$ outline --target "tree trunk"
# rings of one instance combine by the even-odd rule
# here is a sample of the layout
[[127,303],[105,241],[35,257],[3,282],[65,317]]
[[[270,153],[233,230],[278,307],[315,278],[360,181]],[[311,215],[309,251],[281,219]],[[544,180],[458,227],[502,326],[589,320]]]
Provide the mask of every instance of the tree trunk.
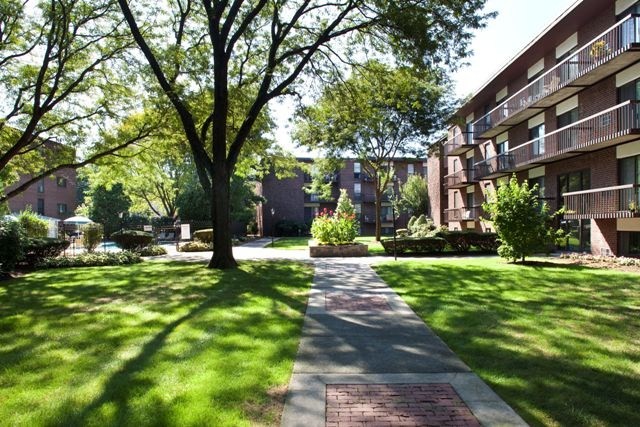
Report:
[[209,268],[222,269],[237,268],[237,263],[233,256],[232,247],[232,239],[230,225],[230,175],[224,165],[224,160],[222,165],[215,164],[212,182],[212,206],[213,240],[213,255],[208,265]]
[[381,241],[381,203],[382,193],[376,189],[375,198],[375,235],[376,241]]

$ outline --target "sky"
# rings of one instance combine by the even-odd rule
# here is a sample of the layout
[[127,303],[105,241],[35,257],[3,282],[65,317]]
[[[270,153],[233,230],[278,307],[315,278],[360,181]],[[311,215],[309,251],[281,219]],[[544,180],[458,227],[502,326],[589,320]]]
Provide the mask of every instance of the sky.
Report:
[[[476,31],[471,47],[473,55],[465,60],[469,63],[454,74],[455,90],[457,96],[462,98],[474,92],[482,86],[511,59],[521,51],[524,47],[577,0],[488,0],[484,11],[498,11],[498,16],[490,20],[486,28]],[[278,126],[276,133],[276,138],[281,145],[292,151],[298,156],[314,155],[302,149],[295,148],[290,139],[288,126],[289,114],[293,109],[291,104],[273,108]]]

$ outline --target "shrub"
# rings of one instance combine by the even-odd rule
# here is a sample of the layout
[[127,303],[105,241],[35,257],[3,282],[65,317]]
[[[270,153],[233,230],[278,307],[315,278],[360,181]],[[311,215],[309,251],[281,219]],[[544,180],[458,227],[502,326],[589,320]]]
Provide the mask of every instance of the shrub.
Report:
[[60,239],[48,238],[27,238],[24,247],[24,258],[27,264],[31,266],[34,266],[40,263],[43,259],[48,258],[56,257],[63,253],[64,250],[68,248],[70,242],[66,240]]
[[158,245],[150,245],[135,251],[141,256],[158,256],[167,254],[167,250],[163,247]]
[[7,272],[12,270],[21,258],[23,253],[23,247],[25,240],[24,231],[18,222],[13,220],[0,220],[0,272]]
[[401,237],[408,237],[408,229],[397,229],[396,232],[396,236]]
[[111,234],[111,239],[115,242],[117,246],[124,250],[133,250],[147,246],[152,242],[153,236],[151,233],[134,230],[121,230]]
[[198,252],[209,251],[213,250],[213,245],[197,241],[193,241],[191,242],[187,242],[179,246],[178,249],[179,252]]
[[307,233],[307,229],[305,224],[303,223],[291,220],[279,220],[275,226],[277,236],[286,237],[295,237],[300,236]]
[[213,230],[214,229],[211,228],[207,229],[203,229],[195,231],[193,234],[194,239],[203,243],[211,243],[213,240]]
[[[447,244],[446,240],[440,237],[434,237],[416,238],[409,237],[405,238],[396,238],[395,242],[396,254],[402,254],[407,252],[418,253],[438,253],[443,251]],[[394,254],[394,239],[383,239],[381,243],[384,249],[387,254]]]
[[100,224],[94,223],[90,223],[82,226],[81,230],[83,234],[82,241],[83,245],[87,252],[92,253],[98,246],[101,242],[104,234],[103,231],[103,226]]
[[437,236],[444,239],[453,251],[462,253],[467,252],[472,246],[482,251],[489,252],[495,252],[500,244],[497,233],[483,233],[472,230],[452,231],[445,229],[441,229],[436,232]]
[[436,228],[434,222],[423,214],[418,217],[419,218],[413,217],[409,220],[407,231],[409,236],[414,237],[433,237],[433,232]]
[[18,215],[18,222],[24,231],[27,237],[37,238],[42,237],[48,237],[49,224],[46,220],[39,218],[37,214],[32,211],[30,206],[26,206],[28,207]]
[[354,242],[358,231],[358,226],[354,215],[341,214],[337,215],[325,209],[313,221],[311,229],[312,236],[318,243],[328,245],[333,245],[350,244]]
[[108,252],[86,253],[71,257],[66,256],[64,257],[44,258],[37,266],[39,268],[57,268],[80,267],[103,266],[111,266],[133,264],[141,262],[141,258],[139,254],[127,251],[120,252]]

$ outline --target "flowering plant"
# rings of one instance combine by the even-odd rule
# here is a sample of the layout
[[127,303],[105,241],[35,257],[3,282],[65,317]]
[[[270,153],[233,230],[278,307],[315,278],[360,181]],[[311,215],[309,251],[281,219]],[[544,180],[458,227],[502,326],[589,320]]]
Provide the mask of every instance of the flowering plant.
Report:
[[342,189],[340,197],[338,201],[338,207],[335,212],[325,209],[317,215],[312,224],[311,229],[312,236],[318,243],[328,245],[340,245],[353,243],[358,233],[358,224],[353,206],[344,189]]

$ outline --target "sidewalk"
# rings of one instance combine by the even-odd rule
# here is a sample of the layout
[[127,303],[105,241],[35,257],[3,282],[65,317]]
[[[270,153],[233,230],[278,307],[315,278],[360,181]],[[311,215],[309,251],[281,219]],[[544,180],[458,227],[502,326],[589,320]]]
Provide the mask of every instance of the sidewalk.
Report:
[[300,343],[283,415],[282,426],[326,427],[360,426],[522,426],[527,424],[452,352],[424,323],[375,273],[368,264],[355,261],[336,262],[323,260],[315,263],[316,271]]

